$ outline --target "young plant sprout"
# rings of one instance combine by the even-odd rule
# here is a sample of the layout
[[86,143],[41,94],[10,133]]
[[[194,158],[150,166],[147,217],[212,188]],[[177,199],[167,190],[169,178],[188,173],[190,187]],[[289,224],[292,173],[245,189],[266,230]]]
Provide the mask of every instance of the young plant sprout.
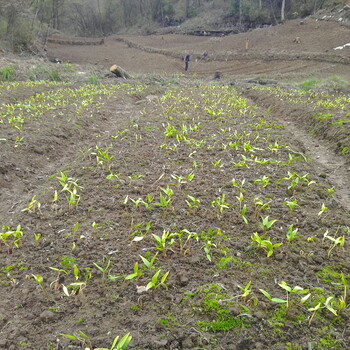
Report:
[[270,229],[272,226],[277,220],[269,220],[269,217],[267,216],[264,218],[262,218],[262,224],[264,228],[264,232],[266,233],[268,229]]
[[267,187],[270,182],[269,176],[268,178],[266,175],[265,175],[260,178],[254,180],[254,183],[260,184],[263,188]]
[[329,208],[325,206],[325,205],[323,202],[320,210],[318,214],[318,216],[319,216],[326,212]]
[[198,209],[200,205],[200,201],[199,199],[194,197],[190,195],[187,195],[187,196],[189,200],[185,200],[187,205],[190,209]]
[[161,269],[159,269],[152,277],[150,282],[146,285],[146,291],[152,288],[156,288],[160,286],[162,286],[166,289],[168,289],[167,284],[166,286],[165,282],[169,274],[169,271],[168,271],[161,277],[160,282],[158,282]]
[[[304,294],[308,293],[309,289],[303,289],[302,287],[296,286],[293,288],[289,286],[288,285],[285,281],[280,282],[282,283],[277,284],[286,291],[287,298],[286,301],[286,305],[288,309],[289,307],[289,294],[291,293],[300,294]],[[305,302],[306,301],[304,297],[303,302]],[[309,295],[310,297],[310,294]]]
[[326,237],[328,239],[332,242],[330,247],[328,251],[328,255],[329,257],[331,253],[336,246],[343,247],[344,247],[345,243],[345,236],[341,236],[337,237],[336,238],[328,235],[328,229],[324,234],[323,242]]
[[43,277],[41,276],[43,275],[36,275],[32,274],[32,276],[38,284],[40,287],[44,295],[47,296],[47,293],[43,283],[44,281]]
[[236,286],[243,291],[243,294],[241,296],[245,301],[246,297],[250,295],[252,291],[250,290],[252,289],[249,289],[251,285],[252,281],[249,281],[246,286],[242,287],[239,285]]
[[274,244],[270,241],[269,237],[267,240],[261,239],[263,238],[259,236],[257,232],[255,232],[251,238],[253,241],[257,243],[258,247],[260,247],[267,251],[267,257],[269,257],[273,254],[274,250],[274,248],[276,248],[282,245],[284,243],[278,243]]
[[287,240],[290,241],[299,237],[301,237],[301,235],[297,235],[298,229],[299,228],[294,229],[294,225],[292,223],[288,228],[286,234]]
[[255,207],[254,215],[257,219],[263,210],[267,210],[269,209],[269,205],[272,201],[267,198],[264,200],[267,200],[265,203],[261,196],[257,196],[253,198]]
[[[147,269],[152,270],[156,267],[153,266],[155,261],[158,254],[158,251],[152,258],[151,260],[148,260],[144,257],[140,255],[139,255]],[[134,272],[135,274],[135,269]]]
[[36,199],[36,195],[34,195],[28,204],[28,206],[24,209],[21,211],[23,212],[27,211],[31,213],[37,213],[41,214],[41,203]]
[[164,258],[166,257],[167,251],[172,244],[174,244],[175,241],[173,237],[177,236],[176,235],[175,233],[171,233],[170,231],[166,231],[164,230],[162,235],[161,237],[155,234],[152,234],[152,235],[155,240],[157,244],[157,250],[159,250]]
[[93,349],[91,340],[90,339],[84,332],[80,331],[79,330],[79,335],[63,334],[60,335],[66,338],[78,341],[83,345],[85,349],[91,350]]
[[134,271],[133,273],[126,276],[125,275],[125,280],[130,280],[132,279],[141,277],[143,274],[142,270],[140,269],[139,268],[138,262],[136,262],[133,269]]
[[98,268],[102,274],[102,279],[106,278],[105,277],[105,275],[109,268],[111,264],[111,260],[109,258],[104,267],[101,266],[94,262],[93,264],[94,264],[96,268]]
[[226,209],[230,208],[230,204],[226,202],[226,195],[224,192],[221,197],[217,197],[216,199],[211,202],[211,206],[215,208],[217,210],[217,214],[219,220],[220,219],[225,209]]
[[23,233],[21,225],[18,225],[16,229],[15,230],[11,230],[10,226],[5,225],[3,227],[2,225],[2,230],[5,230],[5,232],[0,232],[0,250],[1,248],[1,240],[7,248],[7,253],[8,255],[12,254],[12,246],[15,246],[17,249],[22,239]]
[[294,200],[288,200],[284,201],[284,205],[288,206],[288,207],[292,212],[295,208],[299,207],[299,206],[298,202],[296,198],[292,199]]
[[[126,333],[119,341],[119,336],[116,337],[113,342],[110,348],[96,348],[93,350],[125,350],[131,341],[132,339],[132,335],[131,337],[130,333]],[[93,349],[89,349],[87,350],[91,350]]]

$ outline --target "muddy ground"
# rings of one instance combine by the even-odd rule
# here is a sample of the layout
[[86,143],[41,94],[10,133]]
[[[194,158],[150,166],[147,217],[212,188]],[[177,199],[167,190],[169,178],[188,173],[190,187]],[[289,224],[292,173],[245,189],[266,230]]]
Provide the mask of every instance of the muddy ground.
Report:
[[[85,76],[95,71],[101,73],[101,84],[37,82],[1,85],[1,111],[0,222],[4,241],[1,247],[0,349],[75,349],[109,347],[116,335],[132,334],[131,349],[348,349],[350,341],[350,317],[345,286],[350,279],[349,246],[350,220],[349,175],[348,84],[349,78],[348,47],[338,51],[333,48],[347,43],[349,28],[339,23],[317,21],[312,18],[229,37],[198,37],[170,34],[143,37],[129,36],[108,37],[100,46],[49,44],[48,57],[73,63],[72,77]],[[119,64],[133,76],[128,81],[104,75],[112,64]],[[300,90],[306,78],[324,82],[305,93],[288,97],[280,91]],[[251,239],[257,235],[277,245],[271,253]],[[181,57],[187,53],[193,54],[189,72],[185,73]],[[296,229],[296,239],[288,239],[286,233],[291,224]],[[292,288],[300,285],[287,298],[282,281]],[[324,106],[317,102],[339,99],[343,102]],[[285,301],[269,300],[260,290]],[[221,79],[213,79],[215,72],[221,72]],[[69,339],[61,334],[73,335],[80,339]],[[286,204],[298,203],[294,210]],[[200,57],[207,50],[209,58]],[[300,44],[292,42],[300,36]],[[164,237],[163,245],[156,241]],[[300,298],[309,294],[305,302]]]

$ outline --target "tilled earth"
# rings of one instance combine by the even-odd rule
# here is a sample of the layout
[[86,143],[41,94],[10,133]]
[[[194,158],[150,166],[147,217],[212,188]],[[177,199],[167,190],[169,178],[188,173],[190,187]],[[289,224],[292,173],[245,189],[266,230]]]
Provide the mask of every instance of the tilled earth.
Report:
[[[126,80],[104,79],[100,85],[69,83],[33,83],[5,84],[1,86],[1,116],[0,219],[3,241],[1,249],[0,349],[73,349],[109,347],[116,335],[132,334],[130,349],[347,349],[350,341],[349,310],[347,306],[346,284],[350,279],[348,238],[350,233],[349,168],[347,115],[350,111],[345,94],[332,85],[291,98],[278,91],[290,91],[290,85],[270,69],[267,76],[251,79],[250,73],[213,80],[210,75],[227,61],[203,62],[213,65],[203,76],[173,75],[146,69],[149,59],[142,59],[143,65],[128,65],[128,48],[122,65],[133,74],[158,73]],[[282,69],[280,73],[286,79],[313,76],[316,65],[313,61],[308,72],[298,68],[297,77]],[[151,64],[158,67],[177,59],[162,55]],[[315,102],[342,99],[342,107],[322,106]],[[340,65],[323,62],[332,74]],[[287,239],[288,229],[295,230],[296,239]],[[284,61],[290,68],[299,66],[299,61]],[[294,291],[287,296],[282,280]],[[3,234],[23,231],[16,238]],[[266,243],[259,246],[254,238],[260,237]],[[276,245],[268,256],[268,242]],[[267,78],[274,78],[273,85],[266,87]],[[269,300],[261,290],[280,300]],[[286,69],[283,61],[273,61],[276,67],[280,64]],[[133,49],[137,58],[143,50]],[[61,334],[74,335],[77,339],[67,338]],[[75,54],[73,47],[64,54]]]

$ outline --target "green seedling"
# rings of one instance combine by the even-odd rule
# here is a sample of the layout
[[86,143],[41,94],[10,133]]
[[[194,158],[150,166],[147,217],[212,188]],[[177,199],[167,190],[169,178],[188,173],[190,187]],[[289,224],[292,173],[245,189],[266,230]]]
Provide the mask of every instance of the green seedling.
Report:
[[[101,266],[94,262],[93,264],[94,264],[97,269],[98,267],[98,270],[102,273],[102,277],[103,279],[105,278],[105,274],[106,274],[111,264],[111,260],[109,258],[104,267]],[[104,260],[105,262],[105,259]]]
[[178,130],[172,125],[169,122],[165,128],[164,134],[165,138],[170,138],[178,134]]
[[241,210],[241,215],[242,219],[246,225],[247,223],[248,225],[248,220],[246,216],[247,208],[246,204],[244,204],[243,208]]
[[174,193],[172,189],[169,186],[169,185],[165,188],[160,187],[161,190],[165,193],[168,198],[171,198],[172,197]]
[[328,235],[328,229],[324,234],[323,242],[326,237],[328,239],[332,242],[330,247],[328,251],[328,255],[329,257],[331,253],[336,246],[343,247],[344,247],[345,243],[345,236],[341,236],[337,237],[336,238]]
[[262,218],[262,224],[264,228],[264,232],[266,233],[268,229],[270,229],[272,226],[277,220],[269,220],[269,216],[264,217],[266,218]]
[[90,153],[95,156],[96,156],[96,161],[98,166],[107,167],[109,162],[114,159],[114,156],[111,156],[109,153],[109,147],[107,147],[104,149],[100,147],[96,146],[95,147],[95,152]]
[[290,241],[299,237],[301,237],[301,235],[297,235],[298,229],[299,228],[294,229],[294,225],[292,223],[288,228],[286,234],[287,240]]
[[[86,287],[86,282],[76,282],[72,283],[67,286],[66,286],[62,284],[62,289],[65,295],[69,297],[75,295],[79,294],[83,294],[83,292]],[[72,289],[72,292],[69,292],[69,289]]]
[[264,200],[260,197],[262,196],[258,196],[254,197],[254,202],[255,208],[254,215],[257,219],[263,210],[267,210],[269,209],[269,205],[272,201],[273,200],[264,199],[268,201],[264,202]]
[[140,255],[139,255],[147,269],[152,270],[156,267],[153,266],[155,261],[158,254],[158,251],[152,258],[151,260],[148,260],[144,257]]
[[131,341],[132,339],[132,335],[131,337],[130,333],[126,333],[119,341],[119,336],[116,337],[113,342],[110,348],[96,348],[93,350],[125,350]]
[[217,167],[221,168],[225,165],[222,164],[222,159],[220,159],[216,161],[211,162],[213,163],[211,164],[215,167]]
[[331,296],[327,298],[325,302],[321,303],[321,302],[319,303],[314,307],[308,309],[308,311],[312,312],[312,314],[309,319],[309,325],[311,325],[311,323],[316,313],[321,309],[325,308],[330,311],[330,312],[336,316],[338,315],[337,311],[334,309],[330,303],[330,301],[334,298]]
[[330,187],[332,188],[327,188],[326,190],[328,194],[328,195],[331,199],[333,196],[334,190],[335,192],[335,187]]
[[40,233],[34,233],[33,236],[34,234],[34,239],[36,243],[38,243],[42,236]]
[[254,180],[254,183],[260,184],[263,188],[267,187],[269,185],[270,181],[269,177],[268,177],[265,175],[260,178]]
[[[309,289],[303,289],[302,287],[296,286],[292,288],[293,287],[288,286],[286,282],[284,281],[280,282],[282,283],[277,284],[286,291],[287,298],[286,301],[286,305],[288,309],[289,307],[289,295],[290,293],[301,294],[305,294],[309,292]],[[312,294],[309,294],[306,299],[304,298],[302,298],[302,302],[304,303],[310,296]]]
[[295,208],[299,207],[299,205],[297,200],[296,198],[290,201],[286,200],[283,204],[287,206],[288,206],[288,207],[292,212]]
[[155,240],[157,244],[157,250],[159,250],[164,258],[166,257],[167,251],[171,245],[175,243],[174,237],[177,235],[174,233],[170,233],[170,231],[165,231],[165,229],[161,237],[155,234],[152,234],[152,235]]
[[32,274],[32,276],[38,284],[40,287],[42,291],[45,296],[47,295],[46,290],[43,283],[44,281],[43,276],[41,275],[36,275]]
[[171,174],[171,176],[175,181],[176,179],[177,184],[177,188],[180,189],[182,184],[188,183],[187,182],[183,176],[174,174]]
[[215,245],[212,241],[208,240],[207,241],[205,244],[203,248],[207,258],[209,262],[212,262],[211,249],[212,247],[216,247],[216,243]]
[[217,197],[216,199],[211,202],[211,206],[215,208],[217,210],[217,214],[219,220],[220,219],[225,209],[226,209],[230,208],[230,204],[226,202],[226,195],[224,192],[221,197]]
[[168,289],[167,284],[166,286],[165,282],[169,274],[169,271],[166,272],[161,278],[159,284],[158,282],[161,269],[159,269],[152,277],[150,282],[146,285],[146,291],[152,288],[159,288],[157,287],[162,286],[166,289]]
[[[199,239],[198,233],[194,232],[191,232],[186,229],[184,229],[179,232],[181,233],[177,233],[174,235],[177,235],[179,239],[180,252],[185,255],[189,250],[187,247],[191,239],[194,238],[198,241]],[[184,242],[183,235],[187,233],[187,237],[185,241]]]
[[267,251],[267,257],[270,257],[273,253],[275,248],[276,248],[282,245],[284,243],[278,243],[274,244],[270,241],[269,237],[267,240],[261,239],[263,238],[259,236],[257,232],[255,232],[251,238],[253,241],[257,243],[258,247],[260,247]]
[[278,298],[274,298],[266,291],[262,289],[259,289],[259,290],[269,301],[281,304],[286,304],[287,302],[287,300],[282,299]]
[[85,350],[87,349],[91,350],[93,349],[91,340],[90,339],[84,332],[80,331],[78,336],[69,334],[61,334],[61,336],[62,336],[69,339],[78,341],[81,343]]
[[243,291],[243,294],[241,295],[240,296],[244,299],[250,295],[252,291],[250,290],[252,289],[249,289],[251,285],[252,281],[249,281],[246,286],[242,287],[239,285],[236,286]]
[[159,206],[163,208],[169,208],[171,203],[171,198],[161,195],[163,194],[161,192],[159,195],[159,202],[155,203],[154,204],[154,205]]
[[[2,225],[2,230],[5,230],[5,232],[1,232],[0,235],[0,239],[4,244],[7,248],[7,253],[8,255],[12,254],[12,246],[14,246],[18,248],[20,244],[22,239],[23,233],[21,225],[18,225],[16,229],[15,230],[11,230],[10,226],[5,225],[3,227]],[[0,243],[0,250],[1,248],[1,241]]]
[[185,200],[187,205],[190,209],[198,209],[200,205],[200,201],[201,202],[198,198],[196,198],[190,195],[187,195],[187,198],[190,200]]
[[40,209],[41,207],[41,203],[36,199],[36,195],[34,195],[31,199],[26,208],[22,210],[22,212],[29,211],[27,212],[34,213],[39,213],[40,215],[41,211]]
[[133,273],[126,276],[125,277],[124,279],[126,280],[130,280],[132,279],[141,277],[143,274],[142,270],[139,267],[138,263],[137,261],[134,265],[133,271],[134,271]]
[[242,203],[244,199],[244,196],[242,192],[240,192],[239,196],[236,196],[236,199],[238,200],[240,207],[240,211],[242,207]]
[[318,217],[319,216],[326,212],[329,208],[325,206],[325,205],[323,202],[320,210],[318,213]]

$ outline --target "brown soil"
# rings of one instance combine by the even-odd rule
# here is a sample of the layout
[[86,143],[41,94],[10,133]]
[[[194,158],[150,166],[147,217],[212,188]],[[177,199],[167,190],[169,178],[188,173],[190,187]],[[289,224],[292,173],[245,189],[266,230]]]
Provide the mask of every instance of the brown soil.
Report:
[[[172,34],[164,35],[134,36],[113,36],[106,38],[104,45],[90,46],[55,45],[49,42],[48,53],[50,57],[81,64],[92,64],[103,70],[108,70],[111,65],[116,64],[133,73],[184,73],[184,64],[180,59],[186,54],[192,54],[189,73],[212,77],[217,70],[227,77],[234,78],[264,75],[274,78],[283,78],[297,80],[301,79],[339,75],[345,78],[349,77],[349,60],[350,45],[339,51],[333,49],[349,42],[349,27],[341,23],[322,21],[311,17],[302,21],[298,20],[290,21],[283,25],[254,30],[246,33],[221,37],[197,36]],[[201,56],[206,50],[209,54],[206,60]],[[300,44],[293,42],[298,36]],[[248,39],[248,50],[245,49]]]
[[[324,303],[329,295],[336,301],[343,295],[339,273],[350,282],[349,228],[350,224],[349,153],[340,151],[349,146],[349,130],[330,123],[327,127],[311,115],[328,112],[309,101],[319,93],[345,97],[337,86],[327,85],[293,103],[259,87],[265,84],[286,89],[307,78],[327,79],[335,75],[349,82],[348,47],[338,51],[332,48],[348,43],[349,29],[338,23],[317,21],[312,18],[242,34],[216,38],[179,35],[110,37],[100,46],[48,44],[48,56],[72,62],[83,70],[93,66],[106,73],[112,64],[120,65],[134,77],[128,80],[105,77],[100,85],[39,83],[30,85],[5,84],[1,86],[1,107],[0,222],[3,234],[21,225],[23,236],[17,247],[8,240],[1,250],[0,349],[79,349],[110,346],[115,336],[131,332],[131,349],[347,349],[350,342],[349,307],[335,315],[326,308]],[[277,284],[282,282],[310,290],[311,296],[305,305],[300,302],[301,295],[291,295],[290,308],[269,301],[258,289],[268,290],[272,297],[286,299],[286,292]],[[264,235],[261,219],[277,219],[264,238],[283,245],[276,247],[271,258],[250,239],[256,233]],[[70,204],[67,188],[58,181],[64,173],[76,187],[79,201]],[[165,249],[157,249],[155,235],[162,236],[164,232],[174,233],[174,242]],[[169,271],[165,284],[143,291],[159,268],[161,277]],[[345,236],[345,245],[330,250],[331,240],[323,235],[328,231],[330,237]],[[157,204],[168,186],[173,192],[168,209]],[[61,334],[79,335],[79,331],[89,336],[92,344],[66,338]],[[292,223],[302,236],[289,242],[285,232]],[[186,75],[181,57],[187,53],[193,54],[189,71]],[[331,109],[332,116],[345,119],[350,106],[341,110]],[[150,259],[158,252],[153,269],[147,269],[140,256]],[[247,224],[243,219],[239,199],[242,193],[247,209]],[[294,173],[304,176],[294,187],[286,177]],[[243,299],[241,289],[251,281],[251,293]],[[299,207],[292,211],[283,203],[298,200]],[[310,309],[320,302],[322,307],[312,320]],[[223,199],[229,206],[219,211],[215,199]],[[266,209],[259,212],[258,195],[265,203],[271,201]],[[200,200],[198,207],[189,208],[190,196]],[[137,262],[143,275],[131,279]],[[259,181],[264,175],[271,179],[265,188]],[[84,282],[75,294],[72,283]],[[222,72],[221,80],[213,80],[214,72]],[[44,277],[40,286],[32,275]],[[203,50],[210,53],[206,60],[200,57]],[[328,266],[339,275],[325,273]],[[39,205],[28,206],[32,199],[39,201]],[[294,37],[300,37],[301,44],[293,44]],[[335,192],[329,195],[326,190],[333,187]],[[319,214],[323,204],[329,209]],[[80,273],[74,276],[74,265]],[[70,286],[66,296],[64,286]],[[246,38],[250,46],[245,50]]]

